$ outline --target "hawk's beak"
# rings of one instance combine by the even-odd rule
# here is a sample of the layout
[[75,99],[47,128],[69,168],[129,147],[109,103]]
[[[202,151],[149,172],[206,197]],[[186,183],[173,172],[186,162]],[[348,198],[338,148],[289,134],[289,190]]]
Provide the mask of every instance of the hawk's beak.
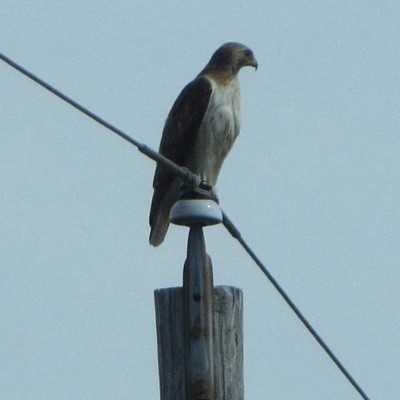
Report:
[[258,63],[254,56],[249,60],[249,61],[248,65],[254,67],[255,69],[256,71],[258,67]]

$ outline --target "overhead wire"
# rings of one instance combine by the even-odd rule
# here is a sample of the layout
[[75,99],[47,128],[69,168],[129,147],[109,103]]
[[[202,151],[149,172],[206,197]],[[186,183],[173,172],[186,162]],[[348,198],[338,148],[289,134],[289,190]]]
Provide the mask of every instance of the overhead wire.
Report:
[[[0,59],[50,92],[98,123],[116,134],[136,147],[141,152],[153,160],[170,169],[173,173],[181,178],[187,186],[194,187],[198,186],[201,179],[186,168],[179,166],[161,154],[153,150],[146,145],[137,141],[121,130],[78,103],[74,100],[32,73],[0,52]],[[246,242],[244,240],[240,232],[223,210],[223,224],[230,234],[238,241],[278,292],[314,338],[364,400],[369,400],[368,396],[331,350],[325,342],[318,334],[312,326],[293,302],[288,295]]]
[[47,90],[49,91],[76,109],[106,128],[110,130],[134,146],[145,155],[157,162],[161,163],[172,171],[178,176],[185,181],[188,186],[197,186],[200,182],[199,177],[191,172],[186,168],[180,167],[161,154],[153,150],[146,145],[137,141],[121,130],[113,125],[78,103],[74,100],[32,73],[0,52],[0,59]]
[[366,394],[329,347],[316,331],[298,308],[290,298],[289,296],[265,266],[248,244],[244,240],[240,232],[226,214],[222,210],[223,218],[223,224],[232,236],[237,239],[244,249],[256,264],[278,292],[314,338],[332,360],[353,386],[356,389],[363,399],[368,400],[368,398]]

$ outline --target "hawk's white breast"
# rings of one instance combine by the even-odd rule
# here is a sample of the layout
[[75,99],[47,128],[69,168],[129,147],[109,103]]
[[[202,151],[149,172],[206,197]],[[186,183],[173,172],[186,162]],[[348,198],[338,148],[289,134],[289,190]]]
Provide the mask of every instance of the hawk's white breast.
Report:
[[199,174],[202,179],[213,185],[215,185],[218,176],[223,162],[239,133],[240,127],[240,93],[238,80],[236,77],[225,85],[217,84],[209,78],[212,85],[212,92],[208,108],[202,122],[188,167],[193,172]]

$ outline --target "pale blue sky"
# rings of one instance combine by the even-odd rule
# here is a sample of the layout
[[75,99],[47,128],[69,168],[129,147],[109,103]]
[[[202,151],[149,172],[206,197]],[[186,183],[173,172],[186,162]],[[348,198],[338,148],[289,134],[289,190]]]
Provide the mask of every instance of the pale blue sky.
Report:
[[[240,73],[242,92],[242,132],[224,166],[217,187],[222,206],[291,297],[372,399],[394,400],[400,397],[400,294],[400,162],[399,158],[400,136],[400,4],[395,1],[317,1],[189,2],[19,1],[3,0],[0,12],[1,51],[131,135],[157,149],[165,117],[182,87],[200,71],[216,48],[226,41],[240,41],[253,49],[260,65],[257,72],[247,68]],[[159,397],[153,298],[153,289],[180,285],[186,245],[186,228],[171,227],[165,243],[157,250],[148,246],[148,213],[154,164],[135,149],[0,62],[1,95],[0,198],[0,398],[5,400],[152,399]],[[223,226],[206,229],[207,249],[214,263],[215,283],[239,286],[244,290],[245,324],[245,399],[355,400],[360,398]]]

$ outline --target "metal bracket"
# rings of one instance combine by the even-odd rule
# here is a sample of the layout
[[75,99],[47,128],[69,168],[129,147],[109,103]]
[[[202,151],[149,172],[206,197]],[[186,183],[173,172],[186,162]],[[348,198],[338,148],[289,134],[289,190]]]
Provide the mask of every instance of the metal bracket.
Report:
[[187,398],[193,400],[215,400],[214,370],[213,359],[213,277],[211,260],[206,253],[203,231],[202,227],[198,225],[190,228],[187,253],[187,257],[184,268],[183,284],[184,326],[186,347],[185,352],[186,390]]

